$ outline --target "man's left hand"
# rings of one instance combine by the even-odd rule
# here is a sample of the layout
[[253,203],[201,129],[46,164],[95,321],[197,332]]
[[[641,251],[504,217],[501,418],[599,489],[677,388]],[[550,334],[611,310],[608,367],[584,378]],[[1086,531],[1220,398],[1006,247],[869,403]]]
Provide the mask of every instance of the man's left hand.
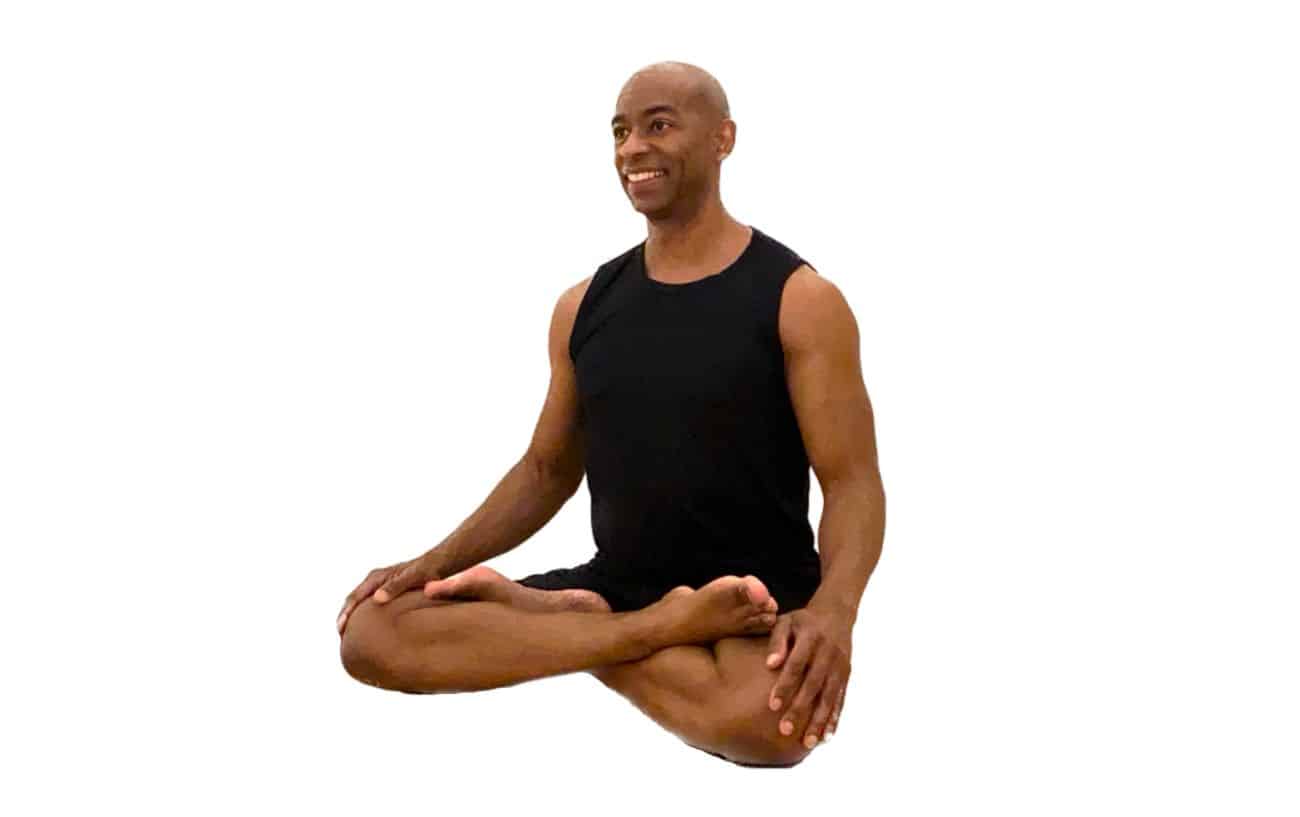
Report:
[[810,606],[779,616],[770,636],[770,646],[767,667],[773,669],[784,666],[768,700],[771,711],[786,710],[778,727],[783,735],[802,734],[804,745],[809,748],[826,739],[837,727],[851,666],[852,616],[819,610]]

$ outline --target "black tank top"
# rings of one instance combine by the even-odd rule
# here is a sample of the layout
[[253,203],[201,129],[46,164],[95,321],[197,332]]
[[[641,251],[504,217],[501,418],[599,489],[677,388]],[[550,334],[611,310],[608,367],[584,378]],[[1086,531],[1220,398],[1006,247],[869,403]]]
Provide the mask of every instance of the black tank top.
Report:
[[764,581],[784,611],[804,607],[821,580],[820,566],[808,517],[809,464],[787,388],[778,325],[780,300],[787,277],[805,261],[781,243],[752,227],[752,238],[740,257],[720,273],[679,285],[649,279],[644,262],[645,241],[599,267],[579,307],[568,347],[576,372],[597,567],[614,577],[661,593],[680,583],[697,587],[719,576],[754,574]]

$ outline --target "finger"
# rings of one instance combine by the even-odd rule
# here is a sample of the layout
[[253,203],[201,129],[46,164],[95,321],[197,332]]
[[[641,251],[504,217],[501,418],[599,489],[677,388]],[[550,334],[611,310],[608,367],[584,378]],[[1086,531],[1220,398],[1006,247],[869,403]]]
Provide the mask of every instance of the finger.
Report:
[[372,593],[380,584],[391,568],[380,568],[371,571],[363,581],[346,597],[345,602],[338,618],[337,624],[340,634],[343,630],[347,619],[353,610]]
[[811,665],[807,672],[790,708],[786,713],[781,726],[787,723],[791,724],[791,731],[782,733],[795,735],[807,746],[806,737],[814,706],[823,691],[829,674],[830,661],[819,656]]
[[827,724],[839,697],[842,681],[838,673],[831,672],[821,692],[807,728],[803,730],[805,737],[805,746],[809,737],[817,741],[824,741],[826,737],[825,733]]
[[827,738],[831,737],[835,732],[838,727],[840,715],[844,703],[847,686],[847,681],[844,686],[841,688],[837,703],[827,728]]
[[411,562],[403,566],[388,577],[375,593],[374,597],[376,602],[380,604],[386,603],[415,585],[423,585],[426,580],[423,576],[418,562]]
[[[812,638],[799,635],[774,687],[769,705],[775,712],[790,707],[792,699],[801,686],[805,671],[813,655],[815,646]],[[782,734],[788,735],[793,733],[782,729]],[[784,726],[784,720],[779,726]]]
[[786,656],[791,628],[789,616],[783,616],[778,618],[777,622],[769,636],[769,654],[767,660],[768,669],[775,669],[779,667],[781,662]]
[[371,595],[386,578],[392,567],[376,568],[369,572],[366,577],[347,597],[344,608],[354,608]]
[[340,611],[341,615],[350,612],[351,608],[355,606],[355,601],[361,589],[364,585],[377,571],[372,570],[362,582],[349,593],[347,595]]

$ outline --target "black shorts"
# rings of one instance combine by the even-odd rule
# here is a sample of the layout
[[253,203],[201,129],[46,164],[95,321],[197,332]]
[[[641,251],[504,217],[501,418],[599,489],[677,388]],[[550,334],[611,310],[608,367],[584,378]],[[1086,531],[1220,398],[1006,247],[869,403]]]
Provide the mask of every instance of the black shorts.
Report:
[[673,578],[659,578],[648,575],[631,577],[615,573],[598,565],[594,560],[575,567],[555,569],[516,580],[522,585],[543,590],[585,589],[597,592],[610,604],[612,612],[627,612],[641,609],[655,603],[676,586],[685,585],[696,589],[723,575],[756,575],[778,601],[778,614],[806,607],[820,580],[819,570],[804,571],[760,568],[738,571],[707,571],[693,574],[684,572]]
[[597,592],[609,603],[613,612],[626,612],[641,609],[661,599],[674,585],[663,586],[663,581],[635,581],[622,577],[615,577],[599,567],[592,560],[581,565],[570,568],[558,568],[516,580],[522,585],[543,590],[585,589]]

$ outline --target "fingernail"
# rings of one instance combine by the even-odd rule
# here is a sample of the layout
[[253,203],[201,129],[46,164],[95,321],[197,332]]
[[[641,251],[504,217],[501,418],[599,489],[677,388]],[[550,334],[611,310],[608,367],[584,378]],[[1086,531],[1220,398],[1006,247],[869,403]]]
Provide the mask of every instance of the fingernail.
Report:
[[388,597],[386,592],[381,589],[375,592],[373,598],[378,603],[384,603],[388,601]]
[[770,701],[770,707],[772,711],[777,711],[781,708],[782,700],[779,698],[775,698]]
[[780,725],[780,730],[781,734],[789,736],[793,731],[793,726],[792,722],[788,721],[782,721]]
[[833,730],[827,730],[827,731],[823,739],[823,743],[830,741],[834,734]]
[[817,742],[817,737],[814,735],[808,735],[805,739],[804,744],[806,748],[810,749],[814,748]]
[[769,667],[773,666],[779,658],[779,654],[770,654],[767,660],[767,663]]

